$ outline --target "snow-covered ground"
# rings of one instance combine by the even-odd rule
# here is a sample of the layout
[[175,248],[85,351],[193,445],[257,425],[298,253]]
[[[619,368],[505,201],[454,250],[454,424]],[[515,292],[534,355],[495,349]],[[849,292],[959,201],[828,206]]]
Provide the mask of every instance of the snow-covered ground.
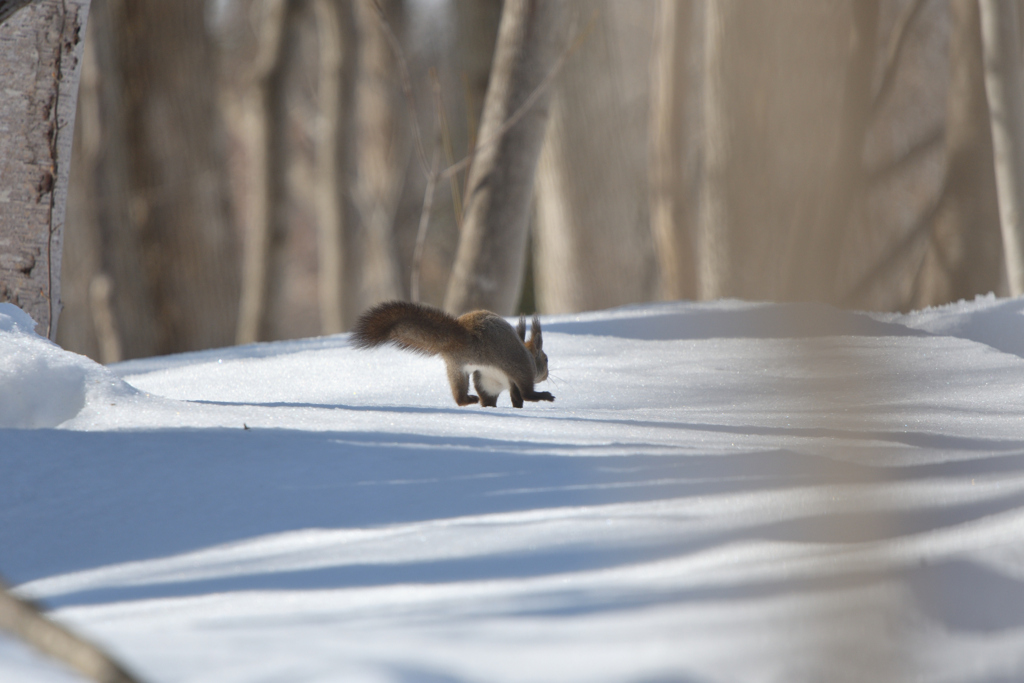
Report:
[[[584,682],[737,681],[1024,681],[1024,301],[988,298],[908,315],[866,315],[817,306],[732,302],[659,304],[543,319],[555,401],[513,409],[504,393],[496,410],[454,405],[441,361],[395,350],[355,351],[344,335],[138,360],[104,368],[35,337],[24,313],[0,304],[0,574],[62,622],[100,643],[148,681]],[[74,680],[0,637],[0,681]]]

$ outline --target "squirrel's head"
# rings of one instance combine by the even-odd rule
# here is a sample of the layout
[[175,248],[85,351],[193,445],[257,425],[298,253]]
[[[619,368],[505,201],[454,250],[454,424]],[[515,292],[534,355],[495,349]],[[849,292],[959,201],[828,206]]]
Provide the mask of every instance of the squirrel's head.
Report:
[[525,315],[520,315],[517,330],[518,335],[534,359],[536,370],[534,381],[539,382],[546,380],[548,376],[548,362],[547,357],[542,348],[543,341],[540,321],[538,315],[534,314],[532,318],[531,333],[530,341],[526,341],[526,320]]

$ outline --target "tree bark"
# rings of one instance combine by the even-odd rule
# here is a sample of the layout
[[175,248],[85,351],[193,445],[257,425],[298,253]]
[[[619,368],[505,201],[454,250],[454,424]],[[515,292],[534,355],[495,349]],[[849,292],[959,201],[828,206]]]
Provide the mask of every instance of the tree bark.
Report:
[[986,97],[978,0],[954,0],[950,3],[951,29],[949,52],[950,83],[947,97],[945,135],[945,188],[934,224],[917,291],[911,305],[915,308],[939,305],[980,294],[1004,291],[1004,268],[989,112]]
[[0,9],[0,90],[4,93],[0,100],[0,212],[0,301],[9,301],[23,308],[37,322],[37,332],[55,340],[61,307],[60,282],[63,235],[74,122],[88,0],[39,0],[19,10],[21,2],[4,3]]
[[455,314],[475,308],[487,308],[503,314],[511,314],[517,302],[522,281],[530,206],[537,160],[543,140],[548,116],[547,93],[541,93],[531,108],[508,131],[501,131],[507,120],[537,89],[565,46],[565,23],[567,10],[559,0],[505,0],[492,72],[485,101],[477,151],[469,174],[464,225],[444,307]]
[[1018,8],[1016,0],[979,0],[986,91],[992,132],[994,163],[1007,278],[1010,296],[1024,295],[1024,81],[1021,63]]
[[2,24],[8,20],[13,14],[26,5],[34,0],[0,0],[0,24]]
[[657,8],[651,69],[651,98],[649,128],[650,219],[659,267],[659,297],[664,300],[694,298],[696,290],[692,233],[691,180],[687,177],[685,157],[685,136],[687,116],[687,96],[693,89],[689,71],[689,56],[695,9],[691,0],[659,0]]
[[[617,15],[619,4],[614,0],[593,0],[573,4],[582,19],[593,16],[593,27],[559,73],[551,97],[551,114],[537,170],[535,231],[533,235],[535,291],[539,311],[553,313],[591,310],[649,300],[656,294],[656,268],[648,215],[648,192],[644,181],[647,164],[645,128],[637,124],[647,112],[650,61],[644,49],[649,46],[650,33],[633,33],[630,24]],[[637,15],[651,6],[634,5],[625,10],[641,27],[652,25]]]

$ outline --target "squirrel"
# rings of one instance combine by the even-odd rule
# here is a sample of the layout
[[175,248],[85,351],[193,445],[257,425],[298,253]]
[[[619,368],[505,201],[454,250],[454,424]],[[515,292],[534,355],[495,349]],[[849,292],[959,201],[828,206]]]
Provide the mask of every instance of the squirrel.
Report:
[[[389,301],[372,307],[359,318],[352,331],[351,342],[357,348],[371,348],[391,343],[401,348],[427,355],[441,355],[445,361],[452,392],[457,405],[464,406],[479,403],[485,407],[496,407],[498,395],[508,389],[513,407],[522,408],[524,401],[555,401],[551,393],[534,391],[534,384],[545,380],[548,375],[547,357],[542,348],[542,335],[539,317],[533,315],[530,341],[526,341],[526,318],[521,315],[516,330],[498,314],[483,310],[467,313],[457,318],[442,310],[426,305],[401,301]],[[469,393],[469,378],[471,374],[479,397]]]

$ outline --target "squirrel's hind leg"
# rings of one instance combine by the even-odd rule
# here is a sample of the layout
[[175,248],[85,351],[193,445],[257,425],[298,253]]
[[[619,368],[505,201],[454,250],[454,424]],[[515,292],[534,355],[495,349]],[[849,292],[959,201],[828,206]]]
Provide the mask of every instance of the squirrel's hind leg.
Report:
[[459,406],[464,406],[474,404],[478,402],[478,397],[469,393],[469,375],[456,365],[448,362],[447,367],[448,377],[454,399]]
[[480,371],[474,371],[473,376],[474,385],[479,395],[481,405],[485,407],[497,407],[498,394],[491,394],[482,387],[483,381]]

